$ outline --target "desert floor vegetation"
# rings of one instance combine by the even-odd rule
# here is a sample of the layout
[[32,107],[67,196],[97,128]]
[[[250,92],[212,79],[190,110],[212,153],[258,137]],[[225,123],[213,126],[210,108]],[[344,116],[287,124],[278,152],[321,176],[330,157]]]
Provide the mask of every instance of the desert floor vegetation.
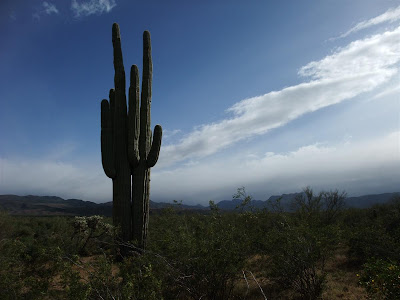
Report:
[[210,211],[203,213],[185,213],[178,209],[166,208],[160,214],[151,214],[147,250],[140,255],[135,242],[122,245],[132,250],[122,258],[118,250],[121,245],[116,238],[118,229],[111,226],[111,220],[100,216],[80,217],[21,217],[0,213],[0,287],[2,299],[349,299],[400,299],[400,199],[366,209],[350,209],[345,206],[345,193],[333,191],[314,194],[311,188],[306,188],[302,194],[293,201],[290,212],[282,210],[279,200],[270,204],[269,209],[257,210],[251,208],[251,197],[247,196],[244,189],[239,189],[235,197],[243,200],[242,204],[233,212],[220,211],[214,203],[210,202]]

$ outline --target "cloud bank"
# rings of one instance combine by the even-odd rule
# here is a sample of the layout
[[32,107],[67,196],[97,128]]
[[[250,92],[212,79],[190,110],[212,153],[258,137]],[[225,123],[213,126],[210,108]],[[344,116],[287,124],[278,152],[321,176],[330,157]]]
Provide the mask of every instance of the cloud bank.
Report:
[[33,159],[29,160],[18,158],[8,159],[0,158],[0,188],[1,194],[34,195],[52,195],[64,198],[75,198],[97,202],[111,201],[112,197],[111,190],[111,181],[105,176],[100,163],[95,166],[82,166],[85,164],[74,164],[50,159],[46,157],[41,159]]
[[[183,167],[173,170],[160,170],[156,168],[152,171],[151,192],[151,199],[157,201],[183,200],[187,204],[207,204],[209,200],[229,199],[238,187],[244,186],[257,199],[266,200],[270,195],[300,191],[304,186],[311,185],[315,190],[324,189],[345,189],[350,196],[370,193],[399,191],[400,165],[400,130],[374,139],[356,142],[347,141],[333,145],[317,144],[306,145],[288,153],[277,153],[267,152],[260,156],[239,154],[220,159],[208,160],[204,163]],[[74,164],[52,160],[46,158],[34,160],[10,159],[0,158],[0,190],[2,194],[17,194],[54,195],[66,198],[75,198],[97,202],[112,201],[112,181],[105,176],[100,163],[90,166],[83,164]]]
[[294,151],[286,153],[276,153],[268,152],[261,156],[250,155],[246,156],[242,154],[221,160],[209,161],[188,167],[179,168],[172,171],[164,170],[152,173],[152,199],[160,201],[182,200],[187,203],[196,203],[207,204],[209,200],[217,200],[227,199],[235,192],[238,187],[244,186],[256,199],[265,200],[270,196],[299,191],[306,186],[310,185],[317,190],[326,189],[335,189],[346,190],[349,195],[362,195],[370,193],[389,192],[399,191],[400,165],[400,130],[374,139],[356,142],[346,141],[335,145],[313,144],[301,147]]
[[284,125],[293,120],[305,114],[355,97],[363,93],[371,91],[392,79],[398,72],[398,64],[400,60],[400,26],[394,30],[375,35],[371,37],[353,42],[321,60],[311,62],[299,70],[299,75],[311,80],[310,81],[259,96],[243,100],[230,107],[227,111],[233,113],[233,117],[216,123],[203,125],[186,135],[178,144],[164,146],[160,156],[159,166],[167,167],[184,160],[197,159],[213,154],[241,140],[265,133],[270,130]]

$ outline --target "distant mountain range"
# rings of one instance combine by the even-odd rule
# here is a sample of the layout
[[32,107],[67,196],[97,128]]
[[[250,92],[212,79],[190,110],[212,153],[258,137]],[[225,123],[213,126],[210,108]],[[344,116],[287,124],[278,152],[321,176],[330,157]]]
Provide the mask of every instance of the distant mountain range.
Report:
[[54,196],[36,196],[30,195],[26,196],[8,195],[0,195],[0,209],[4,210],[14,215],[99,215],[112,216],[112,202],[97,204],[93,202],[76,199],[71,199],[65,200],[62,198]]
[[[61,215],[80,216],[97,215],[112,216],[112,202],[100,203],[96,203],[89,201],[85,201],[77,199],[65,199],[55,196],[38,196],[30,195],[26,196],[8,195],[0,195],[0,210],[4,210],[13,215]],[[158,203],[150,200],[150,208],[151,212],[156,212],[168,207],[174,207],[181,211],[189,210],[195,212],[201,210],[208,210],[208,208],[200,205],[195,206],[179,204],[179,205],[168,203]]]
[[[97,215],[112,216],[112,202],[102,203],[97,204],[93,202],[76,199],[69,199],[65,200],[59,197],[53,196],[36,196],[30,195],[26,196],[8,195],[0,195],[0,210],[4,210],[13,215],[68,215],[72,216],[79,215]],[[346,198],[346,203],[347,207],[364,208],[370,207],[375,204],[380,204],[388,202],[396,197],[400,197],[400,193],[385,193]],[[282,207],[286,210],[290,209],[290,204],[299,193],[293,193],[291,194],[284,194],[280,196],[271,196],[267,201],[257,200],[252,200],[244,209],[252,208],[259,209],[267,208],[270,202],[275,202],[279,197]],[[154,213],[168,207],[173,207],[180,211],[195,212],[204,212],[209,210],[208,206],[197,205],[193,206],[191,205],[164,203],[150,201],[150,213]],[[233,200],[224,200],[217,203],[218,208],[225,211],[235,210],[243,201],[235,199]]]
[[[388,202],[396,197],[400,197],[400,193],[384,193],[380,194],[376,194],[354,197],[346,197],[345,202],[347,207],[362,208],[367,208],[372,206],[375,204],[380,204]],[[268,200],[264,201],[260,200],[253,200],[245,207],[248,209],[252,208],[257,209],[269,208],[271,203],[273,203],[280,198],[280,204],[284,210],[289,211],[291,204],[296,197],[303,193],[293,193],[289,194],[283,194],[279,196],[271,196]],[[225,200],[221,201],[216,205],[222,210],[233,210],[240,207],[242,200],[235,199],[233,200]]]

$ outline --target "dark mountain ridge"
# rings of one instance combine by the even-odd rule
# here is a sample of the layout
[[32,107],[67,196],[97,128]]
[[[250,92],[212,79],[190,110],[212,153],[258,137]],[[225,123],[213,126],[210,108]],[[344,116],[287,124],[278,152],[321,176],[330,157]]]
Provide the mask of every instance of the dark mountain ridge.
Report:
[[[67,215],[74,216],[97,215],[112,216],[112,202],[98,203],[76,199],[70,199],[64,200],[63,198],[55,196],[39,196],[29,195],[25,196],[9,195],[0,195],[0,210],[4,210],[13,215]],[[375,204],[380,204],[385,203],[397,197],[399,197],[400,193],[384,193],[346,198],[346,207],[365,208],[370,207]],[[270,207],[270,204],[275,202],[280,198],[281,207],[285,210],[290,210],[290,204],[299,193],[293,193],[291,194],[284,194],[280,196],[271,196],[267,201],[257,200],[253,200],[247,205],[243,209],[247,210],[252,209],[261,209]],[[202,212],[209,210],[209,206],[176,204],[161,202],[154,202],[150,200],[150,209],[153,213],[169,207],[173,207],[179,211]],[[217,203],[218,208],[225,211],[231,211],[241,207],[242,200],[237,199],[231,200],[223,200]]]
[[[354,197],[348,197],[345,199],[346,207],[361,208],[367,208],[372,206],[376,204],[382,204],[388,202],[396,197],[400,197],[400,192],[395,192],[393,193],[387,193],[366,195]],[[304,194],[302,191],[298,193],[294,193],[270,196],[267,201],[257,200],[253,200],[245,207],[248,209],[254,208],[255,209],[259,209],[270,208],[271,203],[276,203],[277,200],[280,199],[280,204],[282,208],[286,211],[290,211],[291,204],[294,199],[299,195]],[[217,206],[222,210],[232,210],[240,206],[241,200],[236,199],[232,200],[224,200],[217,203]]]

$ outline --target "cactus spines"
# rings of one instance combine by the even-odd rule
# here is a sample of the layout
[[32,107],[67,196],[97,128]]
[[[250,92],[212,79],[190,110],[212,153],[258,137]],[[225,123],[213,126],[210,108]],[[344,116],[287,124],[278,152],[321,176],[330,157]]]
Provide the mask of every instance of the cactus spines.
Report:
[[150,127],[151,119],[150,115],[151,99],[152,69],[150,32],[145,31],[143,35],[143,72],[141,98],[139,103],[139,72],[136,65],[131,66],[129,94],[129,107],[127,112],[125,88],[125,74],[122,55],[120,33],[118,24],[114,23],[112,33],[115,72],[114,81],[115,89],[110,91],[110,102],[103,100],[101,104],[101,142],[103,167],[107,176],[113,179],[113,224],[121,226],[123,241],[136,240],[140,248],[145,249],[147,233],[149,213],[150,170],[157,162],[160,150],[162,137],[162,128],[159,124],[155,126],[153,139]]

